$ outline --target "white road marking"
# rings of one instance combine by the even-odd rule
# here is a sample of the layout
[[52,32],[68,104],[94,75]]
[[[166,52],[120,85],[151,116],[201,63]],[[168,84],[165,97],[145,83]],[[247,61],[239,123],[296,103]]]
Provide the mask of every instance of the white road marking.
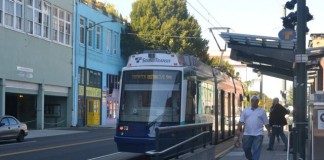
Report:
[[123,152],[117,152],[115,153],[102,156],[89,159],[87,160],[93,160],[102,158],[112,156],[117,154],[121,154]]

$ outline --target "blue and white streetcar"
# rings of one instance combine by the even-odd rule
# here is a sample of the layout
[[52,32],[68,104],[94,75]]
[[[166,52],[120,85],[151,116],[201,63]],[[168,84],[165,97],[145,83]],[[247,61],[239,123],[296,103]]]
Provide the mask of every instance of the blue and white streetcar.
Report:
[[216,144],[233,136],[235,129],[235,119],[242,105],[243,91],[241,83],[224,73],[203,63],[193,56],[187,55],[178,55],[161,51],[146,51],[143,53],[130,56],[126,67],[122,68],[119,112],[115,140],[119,151],[126,152],[144,153],[155,149],[155,128],[163,126],[184,125],[188,124],[209,122],[213,123],[213,142]]

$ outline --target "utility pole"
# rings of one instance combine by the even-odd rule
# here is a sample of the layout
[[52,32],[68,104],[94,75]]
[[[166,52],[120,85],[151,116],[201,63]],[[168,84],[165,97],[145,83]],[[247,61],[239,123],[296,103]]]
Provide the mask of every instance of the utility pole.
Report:
[[83,111],[82,115],[83,121],[83,126],[87,126],[88,125],[87,118],[87,82],[87,70],[88,72],[87,63],[87,54],[88,50],[87,45],[88,47],[88,42],[87,38],[89,29],[90,29],[100,24],[110,22],[118,22],[114,19],[110,20],[102,21],[101,22],[95,23],[88,27],[86,22],[85,31],[85,39],[84,60],[84,72],[83,77],[84,81],[83,88]]
[[306,45],[305,46],[306,39],[305,41],[306,31],[306,12],[305,14],[306,6],[306,0],[298,0],[297,5],[297,22],[298,20],[297,27],[297,50],[295,50],[295,61],[293,71],[294,69],[294,83],[293,81],[294,89],[294,123],[296,128],[297,136],[297,140],[298,140],[294,146],[294,152],[297,151],[297,157],[305,160],[305,151],[306,145],[305,147],[306,130],[305,128],[307,124],[306,119],[306,102],[307,80],[306,63],[308,58],[305,53],[305,49]]

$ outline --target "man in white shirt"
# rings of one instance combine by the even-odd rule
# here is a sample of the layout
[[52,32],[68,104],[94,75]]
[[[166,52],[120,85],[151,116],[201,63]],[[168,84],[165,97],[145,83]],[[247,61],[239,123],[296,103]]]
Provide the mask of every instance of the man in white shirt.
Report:
[[237,134],[238,134],[243,130],[242,127],[244,124],[244,131],[242,140],[243,144],[243,149],[245,153],[246,158],[249,160],[259,160],[262,148],[263,139],[264,135],[263,126],[264,124],[268,132],[268,136],[270,136],[271,132],[270,131],[269,122],[268,118],[264,109],[258,106],[259,101],[259,97],[255,95],[251,97],[251,106],[244,109],[241,115],[238,125],[238,129]]

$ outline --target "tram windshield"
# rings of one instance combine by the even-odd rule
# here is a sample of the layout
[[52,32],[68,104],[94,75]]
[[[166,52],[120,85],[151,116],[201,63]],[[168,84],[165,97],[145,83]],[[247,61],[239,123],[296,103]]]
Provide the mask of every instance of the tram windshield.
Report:
[[151,123],[174,122],[179,122],[180,118],[181,88],[181,71],[159,70],[132,70],[130,71],[124,71],[123,75],[121,95],[120,116],[120,121],[143,122]]

